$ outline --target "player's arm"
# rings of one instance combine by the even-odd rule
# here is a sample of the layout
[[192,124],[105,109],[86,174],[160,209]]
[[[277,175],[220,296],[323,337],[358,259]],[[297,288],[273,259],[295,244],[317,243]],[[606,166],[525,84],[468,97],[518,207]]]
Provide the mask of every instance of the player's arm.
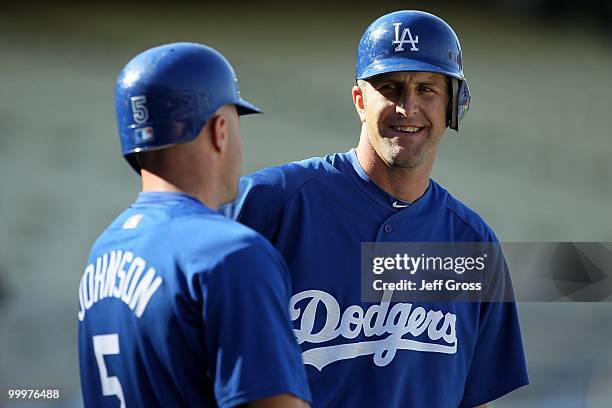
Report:
[[488,404],[481,404],[483,405],[480,405],[477,407],[474,408],[488,408]]
[[284,394],[276,396],[253,401],[245,405],[250,408],[309,408],[310,406],[308,403],[290,394]]
[[213,372],[215,396],[220,407],[231,407],[243,404],[259,407],[305,407],[304,402],[311,399],[300,349],[294,335],[288,308],[290,291],[288,273],[281,257],[262,237],[254,235],[249,243],[227,255],[208,278],[209,283],[204,313],[204,319],[208,333],[206,349]]
[[509,272],[500,244],[494,238],[487,248],[489,255],[486,268],[484,299],[480,304],[480,311],[476,342],[469,371],[466,381],[464,395],[460,404],[460,408],[479,407],[484,403],[489,403],[529,383],[520,329],[517,309],[515,304]]

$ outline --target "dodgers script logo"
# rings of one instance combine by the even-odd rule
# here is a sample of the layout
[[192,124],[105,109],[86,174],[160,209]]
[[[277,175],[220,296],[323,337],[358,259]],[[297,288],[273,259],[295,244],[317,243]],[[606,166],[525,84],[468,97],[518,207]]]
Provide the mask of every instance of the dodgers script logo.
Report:
[[[304,364],[310,364],[320,371],[326,366],[336,361],[369,355],[373,355],[373,361],[378,366],[386,366],[393,360],[398,350],[410,350],[414,351],[453,354],[457,353],[456,314],[433,310],[426,311],[423,307],[414,307],[409,303],[395,303],[389,311],[392,291],[385,291],[381,303],[372,305],[365,312],[360,305],[351,305],[341,314],[340,307],[336,299],[327,292],[318,290],[309,290],[295,294],[290,301],[290,315],[292,321],[298,321],[294,332],[300,345],[305,342],[316,344],[330,341],[340,336],[348,340],[354,339],[362,333],[367,337],[385,337],[381,339],[316,347],[303,352]],[[325,319],[323,327],[315,333],[314,329],[316,312],[320,306],[325,313]],[[428,341],[416,338],[426,333]]]
[[[415,46],[419,41],[418,35],[414,37],[412,35],[409,28],[405,28],[402,33],[401,38],[400,37],[400,27],[403,23],[394,23],[395,31],[395,39],[391,44],[398,44],[394,51],[399,52],[404,51],[403,45],[407,43],[411,44],[410,51],[416,51],[420,50]],[[405,37],[408,36],[408,39]]]

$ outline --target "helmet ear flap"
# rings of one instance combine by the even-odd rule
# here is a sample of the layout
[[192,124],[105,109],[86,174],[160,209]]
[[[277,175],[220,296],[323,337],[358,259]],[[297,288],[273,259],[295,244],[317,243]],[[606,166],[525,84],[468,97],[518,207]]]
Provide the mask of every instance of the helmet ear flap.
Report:
[[458,115],[458,122],[462,119],[469,109],[471,101],[471,94],[466,80],[462,80],[460,85],[457,98],[458,110],[457,117]]
[[455,78],[451,78],[451,95],[449,107],[449,127],[458,132],[458,122],[462,119],[469,108],[471,97],[467,81],[462,81]]

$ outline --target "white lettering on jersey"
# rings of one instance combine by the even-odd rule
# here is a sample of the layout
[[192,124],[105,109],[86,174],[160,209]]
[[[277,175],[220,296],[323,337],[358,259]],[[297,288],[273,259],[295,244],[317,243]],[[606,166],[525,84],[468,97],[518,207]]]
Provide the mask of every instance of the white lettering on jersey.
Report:
[[[367,337],[385,337],[381,339],[332,345],[312,348],[303,352],[303,364],[310,364],[320,371],[327,365],[336,361],[369,355],[373,355],[373,361],[378,366],[386,366],[392,361],[398,350],[408,350],[449,354],[455,354],[457,350],[456,323],[456,314],[432,310],[427,311],[422,307],[415,307],[410,303],[394,303],[389,311],[392,291],[386,291],[380,304],[371,305],[365,312],[360,305],[351,305],[341,314],[340,307],[336,299],[326,292],[318,290],[309,290],[295,294],[290,301],[290,315],[293,322],[300,319],[294,332],[299,343],[324,343],[340,337],[347,339],[354,339],[362,333]],[[324,326],[315,333],[314,328],[316,312],[320,305],[325,317]],[[430,341],[425,341],[414,339],[425,333]],[[304,309],[296,305],[304,300],[309,300]],[[440,338],[445,343],[440,345]],[[414,338],[403,338],[408,335]]]
[[156,275],[156,270],[152,267],[147,268],[147,261],[129,251],[115,250],[97,257],[96,261],[89,264],[85,269],[79,288],[79,300],[80,308],[78,315],[80,322],[84,320],[85,312],[102,299],[112,297],[122,300],[134,313],[139,319],[144,312],[149,301],[155,292],[163,282],[162,278]]
[[[398,44],[394,51],[399,52],[404,51],[403,45],[407,43],[411,44],[410,51],[420,51],[416,46],[419,41],[418,35],[413,38],[409,28],[405,28],[402,33],[401,38],[399,33],[400,27],[403,23],[394,23],[395,31],[395,39],[391,44]],[[406,39],[407,34],[409,39]]]

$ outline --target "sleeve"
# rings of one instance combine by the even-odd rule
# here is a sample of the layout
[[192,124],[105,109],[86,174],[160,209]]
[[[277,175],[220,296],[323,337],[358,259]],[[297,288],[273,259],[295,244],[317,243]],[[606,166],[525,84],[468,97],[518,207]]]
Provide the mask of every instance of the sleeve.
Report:
[[208,294],[205,307],[206,347],[213,377],[215,396],[220,407],[231,407],[258,399],[288,393],[307,401],[311,400],[300,349],[295,338],[289,316],[288,307],[290,290],[287,270],[283,260],[271,246],[263,241],[236,251],[225,257],[224,261],[211,274],[207,288]]
[[512,391],[529,383],[523,346],[517,310],[514,300],[511,281],[506,262],[499,243],[493,235],[493,242],[487,244],[493,254],[493,266],[487,280],[489,285],[485,301],[481,303],[477,337],[460,407],[473,407],[490,402]]

